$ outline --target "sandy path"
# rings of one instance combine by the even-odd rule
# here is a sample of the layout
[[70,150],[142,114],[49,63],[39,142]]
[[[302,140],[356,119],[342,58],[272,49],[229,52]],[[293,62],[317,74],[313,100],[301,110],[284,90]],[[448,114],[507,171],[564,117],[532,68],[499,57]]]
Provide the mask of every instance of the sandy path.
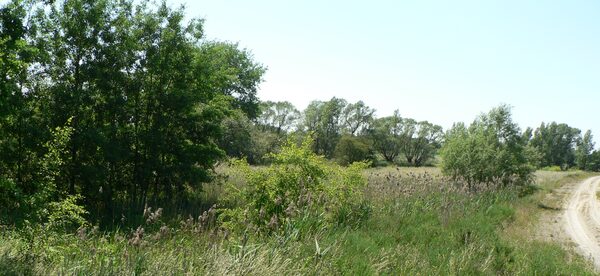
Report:
[[590,258],[595,265],[596,269],[600,270],[600,203],[596,195],[600,181],[600,177],[592,177],[577,185],[571,196],[565,205],[566,209],[564,213],[564,226],[567,233],[575,243],[578,250],[585,256]]

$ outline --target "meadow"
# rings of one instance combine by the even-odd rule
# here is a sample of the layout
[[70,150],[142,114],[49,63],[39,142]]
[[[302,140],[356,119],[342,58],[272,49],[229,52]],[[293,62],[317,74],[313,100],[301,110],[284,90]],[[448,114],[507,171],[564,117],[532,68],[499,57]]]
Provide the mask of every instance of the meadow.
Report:
[[[57,274],[78,275],[200,275],[204,274],[225,275],[321,274],[368,275],[386,274],[405,275],[453,275],[462,274],[543,275],[556,274],[585,275],[594,273],[590,265],[581,258],[555,244],[533,239],[538,213],[544,210],[538,205],[545,194],[563,185],[584,179],[590,174],[579,172],[536,172],[536,185],[525,193],[521,190],[492,187],[471,191],[443,177],[437,168],[414,168],[386,167],[366,169],[363,174],[367,181],[364,191],[365,199],[370,202],[366,218],[355,223],[342,225],[310,224],[310,230],[294,229],[301,224],[283,226],[291,228],[269,235],[230,235],[216,226],[217,209],[206,210],[205,216],[196,220],[192,218],[167,219],[159,211],[150,209],[145,221],[138,227],[104,230],[91,226],[72,233],[49,231],[38,225],[31,225],[17,229],[6,227],[0,233],[0,270],[6,275],[34,274],[39,275]],[[222,165],[218,170],[223,177],[212,183],[206,184],[201,195],[205,202],[218,198],[224,191],[224,182],[245,185],[245,178],[231,168]]]

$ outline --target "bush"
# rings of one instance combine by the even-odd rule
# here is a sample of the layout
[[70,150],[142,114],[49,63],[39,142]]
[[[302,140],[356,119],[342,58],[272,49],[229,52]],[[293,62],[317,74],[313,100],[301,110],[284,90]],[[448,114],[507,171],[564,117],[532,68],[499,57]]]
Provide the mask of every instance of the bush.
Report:
[[243,161],[238,161],[236,165],[245,175],[247,183],[244,187],[229,186],[225,201],[225,205],[235,205],[230,209],[225,209],[221,217],[224,227],[234,231],[241,231],[252,229],[262,233],[270,233],[278,231],[282,226],[310,221],[312,225],[328,225],[333,223],[354,224],[356,220],[364,218],[364,213],[369,209],[364,207],[362,188],[366,183],[361,171],[368,165],[364,163],[354,163],[347,168],[328,163],[324,158],[313,153],[311,149],[311,138],[307,137],[300,146],[289,140],[279,153],[271,155],[273,162],[269,167],[261,169],[252,168]]
[[52,202],[48,204],[49,207],[47,216],[48,218],[47,227],[54,230],[68,231],[76,229],[81,227],[87,225],[87,222],[83,216],[88,213],[83,207],[77,204],[77,201],[83,198],[79,195],[69,195],[64,200],[57,202]]
[[479,183],[488,183],[499,182],[505,186],[510,184],[523,185],[531,181],[534,169],[528,156],[524,141],[521,136],[519,127],[512,120],[509,106],[501,106],[485,114],[481,115],[468,129],[462,125],[455,125],[446,136],[447,140],[441,151],[442,162],[441,166],[444,173],[455,179],[461,178],[468,182],[470,188]]
[[355,162],[364,161],[373,161],[373,154],[370,143],[367,139],[348,135],[341,136],[341,138],[336,147],[334,154],[334,158],[338,164],[346,166]]

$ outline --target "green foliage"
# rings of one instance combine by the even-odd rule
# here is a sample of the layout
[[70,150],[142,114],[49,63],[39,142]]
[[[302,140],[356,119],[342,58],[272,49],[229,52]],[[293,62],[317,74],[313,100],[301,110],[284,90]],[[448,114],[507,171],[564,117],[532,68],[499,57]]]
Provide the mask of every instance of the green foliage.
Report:
[[[362,204],[362,196],[361,187],[365,185],[365,181],[360,171],[367,166],[363,163],[355,163],[346,169],[330,164],[322,157],[315,155],[311,149],[311,140],[308,136],[299,147],[290,139],[279,153],[271,155],[273,162],[269,167],[262,169],[252,169],[243,163],[238,163],[238,167],[246,174],[247,184],[242,187],[231,186],[228,199],[226,205],[235,205],[236,207],[224,211],[223,220],[229,229],[236,230],[257,228],[258,232],[268,232],[277,231],[283,224],[300,222],[308,217],[324,217],[314,222],[320,224],[333,222],[341,212],[348,213],[350,209],[357,204]],[[341,215],[348,218],[357,216]]]
[[392,164],[400,153],[402,148],[402,142],[399,136],[399,132],[397,127],[401,122],[402,119],[397,111],[393,116],[379,118],[375,120],[371,129],[370,130],[370,135],[372,139],[374,147],[384,158],[384,159]]
[[575,165],[576,158],[575,147],[578,141],[581,132],[579,129],[571,127],[566,124],[558,124],[554,122],[547,124],[542,123],[540,127],[536,129],[530,143],[541,155],[541,167],[552,166],[560,166],[564,171]]
[[[387,190],[375,191],[371,200],[374,205],[370,215],[363,223],[352,228],[344,227],[321,228],[315,236],[300,235],[297,227],[315,225],[314,216],[302,216],[303,226],[299,218],[293,223],[285,224],[281,232],[262,237],[248,233],[239,237],[231,236],[226,240],[222,233],[189,231],[185,226],[168,227],[173,231],[168,235],[158,229],[144,231],[141,243],[134,245],[130,238],[140,231],[122,229],[104,233],[82,227],[76,236],[37,228],[25,231],[0,230],[0,271],[6,274],[30,274],[39,275],[70,274],[103,275],[163,274],[200,275],[206,274],[263,275],[313,274],[340,275],[377,275],[381,274],[404,275],[489,275],[593,275],[594,271],[584,258],[572,255],[558,245],[542,242],[517,240],[507,237],[505,230],[513,226],[519,214],[515,209],[524,201],[508,189],[474,194],[452,189],[452,183],[437,182],[432,185],[411,184],[412,180],[425,178],[419,176],[401,184],[401,189],[426,186],[432,188],[389,198]],[[393,180],[382,184],[395,191],[399,188]],[[379,171],[368,171],[367,174],[379,174]],[[410,174],[423,170],[411,169]],[[369,185],[368,189],[373,189],[376,185]]]
[[375,120],[370,131],[370,135],[373,141],[374,148],[383,156],[386,161],[393,163],[400,154],[403,154],[408,164],[412,166],[421,166],[425,164],[434,157],[441,145],[443,134],[441,126],[435,125],[426,121],[422,121],[418,122],[409,118],[402,118],[397,110],[393,116],[380,118]]
[[69,195],[64,200],[57,202],[52,202],[48,204],[47,214],[48,220],[46,225],[50,230],[68,231],[72,231],[88,224],[84,216],[89,213],[80,205],[76,203],[83,198],[79,195]]
[[315,141],[313,145],[315,152],[328,158],[332,157],[343,128],[341,119],[343,115],[344,108],[346,107],[347,103],[344,99],[336,98],[335,97],[326,102],[316,101],[311,102],[304,112],[303,130],[314,135]]
[[278,133],[269,129],[265,129],[252,123],[252,121],[246,117],[246,115],[240,111],[235,111],[225,119],[222,123],[223,134],[218,141],[219,147],[224,150],[229,157],[240,158],[244,158],[251,164],[265,164],[268,160],[268,154],[276,151],[281,145],[283,140],[285,140],[285,133]]
[[[13,1],[1,5],[0,22],[0,178],[12,180],[26,198],[45,197],[40,202],[62,199],[67,195],[82,195],[87,209],[104,223],[113,224],[125,213],[132,216],[148,202],[182,206],[187,192],[198,188],[212,177],[211,168],[224,154],[217,144],[222,134],[222,121],[234,110],[241,110],[251,118],[257,117],[258,105],[256,90],[266,69],[255,61],[249,51],[239,48],[237,44],[205,40],[203,33],[203,20],[186,20],[183,8],[173,9],[164,2],[102,0],[98,1],[63,0],[59,1]],[[52,139],[52,129],[63,126],[70,117],[73,130],[61,154],[60,164],[52,164],[42,160],[47,153],[43,143]],[[59,195],[41,196],[41,188],[57,190]],[[55,183],[46,187],[41,183]]]
[[598,172],[600,172],[600,151],[596,150],[590,154],[589,159],[587,166],[587,169],[591,171]]
[[525,144],[518,127],[512,120],[509,106],[500,106],[481,116],[467,129],[462,125],[456,125],[447,135],[446,142],[441,150],[442,164],[442,169],[444,173],[455,179],[464,179],[473,188],[475,184],[500,182],[504,185],[513,184],[522,185],[531,182],[533,169],[525,148]]
[[435,125],[426,121],[417,122],[411,119],[403,119],[401,125],[402,133],[401,131],[402,151],[405,156],[408,163],[413,166],[419,166],[423,165],[428,161],[433,158],[436,152],[441,146],[443,131],[441,126]]
[[258,118],[258,126],[264,131],[271,131],[280,134],[292,130],[300,117],[300,113],[291,103],[286,101],[282,102],[277,102],[267,101],[260,104],[260,108],[261,112]]
[[0,206],[3,206],[0,209],[0,225],[3,221],[7,221],[11,216],[14,216],[14,212],[19,208],[23,201],[22,192],[13,181],[6,179],[0,178]]
[[373,161],[374,157],[374,154],[371,149],[371,145],[370,141],[363,137],[356,137],[348,135],[343,135],[340,140],[336,146],[333,158],[341,165],[346,166],[355,162],[366,161]]
[[199,48],[198,59],[201,63],[201,69],[206,75],[211,89],[213,89],[225,95],[233,97],[233,108],[242,110],[248,118],[253,119],[259,115],[259,104],[256,96],[257,88],[262,80],[262,76],[266,70],[261,64],[254,62],[252,54],[247,49],[239,49],[238,44],[211,41],[205,43]]
[[546,171],[553,172],[559,172],[564,170],[559,166],[547,166],[549,167],[545,167],[540,170]]
[[590,161],[592,153],[595,145],[593,141],[593,136],[590,129],[588,130],[581,139],[577,140],[577,145],[575,153],[575,162],[578,168],[582,170],[590,170]]
[[369,107],[362,101],[359,101],[355,103],[350,103],[343,109],[342,116],[342,124],[346,133],[352,136],[359,135],[368,130],[374,119],[375,110]]

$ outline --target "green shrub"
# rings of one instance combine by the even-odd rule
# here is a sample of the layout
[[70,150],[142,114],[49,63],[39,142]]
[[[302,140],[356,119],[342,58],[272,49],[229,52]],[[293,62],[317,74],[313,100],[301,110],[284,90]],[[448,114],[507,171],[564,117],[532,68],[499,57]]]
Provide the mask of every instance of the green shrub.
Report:
[[87,222],[83,216],[88,213],[85,208],[77,204],[77,201],[83,198],[79,195],[70,195],[63,200],[56,202],[52,202],[48,204],[47,215],[48,218],[47,227],[51,229],[66,231],[73,230],[83,226],[87,225]]
[[346,166],[355,162],[366,161],[373,161],[373,154],[370,143],[367,139],[348,135],[343,135],[340,139],[336,147],[334,154],[334,158],[338,164]]
[[519,128],[517,124],[512,121],[510,108],[506,106],[501,106],[478,117],[472,125],[468,128],[461,124],[455,126],[448,132],[445,143],[440,152],[442,160],[441,166],[444,173],[455,179],[465,180],[471,188],[480,183],[500,183],[504,185],[523,185],[531,182],[534,169]]
[[[240,230],[253,229],[263,233],[271,233],[279,230],[282,225],[304,221],[311,221],[317,224],[328,225],[333,223],[352,224],[352,219],[360,219],[364,217],[364,211],[369,209],[364,207],[362,188],[366,183],[361,171],[368,165],[364,163],[354,163],[347,168],[329,163],[324,158],[313,153],[311,149],[311,138],[307,137],[300,146],[289,140],[280,152],[271,156],[273,162],[269,167],[260,169],[252,168],[243,161],[239,161],[236,165],[245,175],[247,184],[241,188],[230,184],[224,204],[236,206],[229,209],[224,210],[221,219],[225,227],[231,230]],[[320,217],[315,220],[309,218]]]

